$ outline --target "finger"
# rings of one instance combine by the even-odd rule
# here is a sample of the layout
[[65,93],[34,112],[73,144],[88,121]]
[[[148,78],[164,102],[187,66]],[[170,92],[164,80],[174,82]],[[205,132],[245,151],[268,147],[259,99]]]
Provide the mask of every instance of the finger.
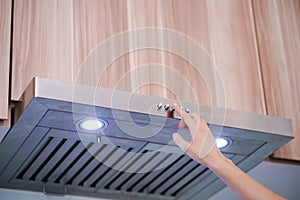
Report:
[[174,118],[174,112],[171,112],[169,109],[167,112],[167,117],[170,118]]
[[173,135],[173,139],[174,143],[180,147],[184,152],[189,148],[190,144],[190,143],[183,139],[178,133],[174,133]]
[[[175,103],[174,102],[173,107],[176,113],[180,116],[182,116],[182,111],[180,107]],[[178,128],[182,129],[180,128],[185,128],[186,126],[186,125],[183,120],[181,120],[178,125]]]
[[184,122],[189,129],[192,130],[195,128],[196,124],[197,124],[191,116],[192,115],[187,114],[183,114],[182,117],[182,121],[184,121]]
[[174,102],[173,107],[178,115],[181,116],[182,116],[182,111],[180,107],[175,103]]
[[200,119],[200,116],[196,113],[192,113],[191,116],[197,123]]
[[187,127],[184,121],[182,120],[181,119],[178,125],[178,128],[181,129]]

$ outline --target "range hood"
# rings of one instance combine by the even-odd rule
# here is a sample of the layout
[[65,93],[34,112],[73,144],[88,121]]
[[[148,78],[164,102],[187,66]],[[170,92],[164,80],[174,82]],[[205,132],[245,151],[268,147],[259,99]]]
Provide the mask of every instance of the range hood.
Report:
[[[164,109],[164,105],[172,104],[174,100],[86,86],[39,78],[35,78],[26,90],[16,108],[17,121],[10,129],[0,144],[0,187],[5,188],[28,190],[60,195],[65,194],[120,199],[206,199],[224,187],[224,183],[219,179],[207,168],[195,162],[183,153],[172,141],[172,133],[177,132],[178,117],[168,118]],[[208,123],[215,136],[227,138],[230,143],[227,147],[220,148],[224,155],[229,158],[238,166],[246,172],[268,157],[276,150],[292,139],[291,121],[286,119],[213,107],[185,102],[179,102],[183,107],[188,109],[192,112],[198,112]],[[102,120],[104,128],[96,131],[91,129],[87,130],[79,125],[87,119],[97,119]]]

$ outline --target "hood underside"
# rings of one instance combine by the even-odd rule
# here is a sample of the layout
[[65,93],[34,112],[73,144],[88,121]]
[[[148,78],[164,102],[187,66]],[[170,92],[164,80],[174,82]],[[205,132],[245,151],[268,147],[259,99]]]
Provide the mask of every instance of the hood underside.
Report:
[[[91,87],[83,85],[67,83],[39,78],[35,78],[28,87],[16,109],[17,121],[5,136],[0,145],[0,187],[4,188],[21,189],[61,195],[67,194],[100,197],[116,199],[206,199],[224,187],[224,183],[219,179],[206,167],[197,163],[184,154],[172,141],[172,133],[177,132],[179,117],[171,118],[166,117],[166,112],[157,109],[157,104],[172,104],[174,100]],[[224,137],[231,141],[229,145],[221,149],[224,155],[229,158],[244,171],[248,171],[285,144],[292,139],[290,120],[262,115],[200,105],[184,102],[179,103],[193,112],[198,112],[208,123],[211,130],[215,137]],[[97,118],[105,121],[105,128],[97,131],[83,130],[78,124],[84,120]],[[180,130],[188,141],[188,133],[184,130]]]

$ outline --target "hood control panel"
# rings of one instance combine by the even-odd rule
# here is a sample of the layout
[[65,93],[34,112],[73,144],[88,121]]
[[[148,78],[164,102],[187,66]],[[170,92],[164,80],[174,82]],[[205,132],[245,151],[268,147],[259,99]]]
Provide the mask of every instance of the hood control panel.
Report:
[[[166,104],[164,105],[163,103],[160,103],[156,104],[156,107],[158,111],[162,110],[165,111],[174,112],[175,110],[170,104]],[[186,112],[186,113],[190,113],[190,109],[188,108],[184,108],[183,106],[179,107],[182,108],[180,109]]]

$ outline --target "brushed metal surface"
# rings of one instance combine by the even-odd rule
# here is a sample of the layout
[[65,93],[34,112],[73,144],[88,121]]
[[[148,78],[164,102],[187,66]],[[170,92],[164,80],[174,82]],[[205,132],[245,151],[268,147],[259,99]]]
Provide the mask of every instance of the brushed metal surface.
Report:
[[[71,102],[118,109],[138,112],[143,113],[149,113],[149,109],[160,103],[165,104],[169,104],[178,103],[178,100],[161,98],[152,96],[141,95],[123,91],[115,91],[111,89],[100,88],[79,84],[75,84],[41,78],[35,78],[33,81],[35,86],[34,89],[34,93],[32,97],[40,97]],[[183,107],[189,108],[191,113],[195,112],[199,114],[209,123],[225,126],[265,132],[288,136],[292,136],[292,128],[290,119],[283,118],[247,112],[204,105],[199,105],[187,102],[180,102]],[[157,111],[159,112],[151,112],[152,115],[162,116],[166,116],[166,113]],[[28,92],[27,89],[24,94],[26,96]]]

